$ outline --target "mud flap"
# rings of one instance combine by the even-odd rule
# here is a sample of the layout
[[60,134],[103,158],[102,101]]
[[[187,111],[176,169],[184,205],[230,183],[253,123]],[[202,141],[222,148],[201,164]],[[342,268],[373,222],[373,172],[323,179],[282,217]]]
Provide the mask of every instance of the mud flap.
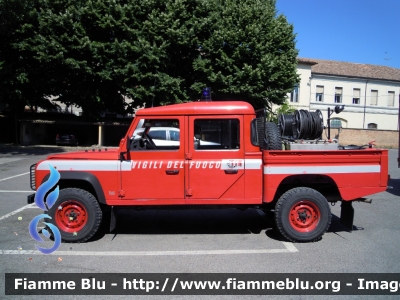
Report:
[[117,226],[117,222],[116,215],[117,211],[116,211],[117,209],[112,206],[111,209],[110,227],[110,232],[114,231],[115,230]]
[[352,205],[352,201],[342,201],[341,206],[341,210],[340,223],[344,226],[350,231],[352,231],[353,227],[354,213],[354,209]]
[[30,204],[34,203],[35,201],[35,194],[30,194],[32,195],[27,196],[27,203]]

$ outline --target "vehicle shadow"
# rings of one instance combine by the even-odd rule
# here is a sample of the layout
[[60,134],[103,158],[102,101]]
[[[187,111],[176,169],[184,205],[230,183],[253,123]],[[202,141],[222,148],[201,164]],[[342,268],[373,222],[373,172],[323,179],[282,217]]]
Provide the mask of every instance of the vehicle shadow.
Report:
[[[192,210],[188,209],[172,210],[137,210],[129,209],[119,209],[117,212],[117,227],[112,233],[117,235],[120,234],[260,234],[262,230],[266,229],[268,225],[265,216],[260,215],[255,209],[249,209],[242,211],[235,209],[206,209]],[[106,215],[99,230],[99,234],[96,238],[100,238],[106,234],[110,233],[109,228],[110,216]]]
[[[340,217],[339,217],[332,213],[332,217],[330,226],[327,231],[327,233],[333,233],[338,235],[341,232],[349,232],[350,230],[340,223]],[[286,239],[281,235],[275,225],[270,230],[266,230],[265,234],[270,238],[276,240],[282,241],[286,241]],[[364,230],[364,228],[355,226],[353,225],[352,231],[360,230]]]
[[353,231],[364,230],[364,228],[353,225],[352,229],[351,230],[340,223],[340,217],[339,217],[334,214],[332,214],[332,217],[331,224],[327,232],[337,233],[342,232],[348,232]]
[[400,196],[400,179],[389,179],[388,184],[389,188],[385,191],[391,194],[396,196]]
[[[156,234],[158,235],[167,234],[260,234],[265,233],[269,238],[279,241],[286,241],[275,227],[273,213],[265,213],[260,210],[254,209],[247,209],[243,211],[231,208],[233,209],[208,209],[190,210],[186,209],[178,210],[144,210],[120,209],[117,214],[117,226],[111,233],[116,236],[120,234],[143,234],[147,235]],[[105,235],[110,233],[110,214],[105,214],[100,228],[91,241],[102,239]],[[328,232],[338,233],[339,232],[348,231],[345,227],[341,225],[338,217],[332,214],[332,221]],[[353,230],[359,230],[359,228],[354,227]]]

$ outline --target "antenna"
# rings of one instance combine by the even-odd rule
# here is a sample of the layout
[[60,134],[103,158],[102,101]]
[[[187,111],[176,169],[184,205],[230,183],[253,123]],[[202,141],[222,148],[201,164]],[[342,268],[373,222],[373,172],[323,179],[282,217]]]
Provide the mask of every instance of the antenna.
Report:
[[387,52],[385,52],[385,55],[384,60],[387,62],[388,61],[392,59],[387,57]]

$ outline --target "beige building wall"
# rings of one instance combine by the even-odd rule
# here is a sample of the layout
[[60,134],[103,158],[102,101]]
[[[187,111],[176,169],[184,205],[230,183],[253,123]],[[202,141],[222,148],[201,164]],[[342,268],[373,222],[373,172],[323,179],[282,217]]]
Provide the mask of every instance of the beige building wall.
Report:
[[[298,89],[298,98],[293,97],[293,93],[288,94],[288,103],[297,109],[306,109],[312,111],[319,109],[322,113],[324,118],[324,124],[327,124],[328,114],[328,106],[332,112],[336,105],[345,105],[344,111],[339,114],[332,113],[331,118],[340,120],[343,128],[367,129],[376,125],[376,129],[381,130],[398,130],[399,94],[400,96],[400,82],[348,77],[317,74],[313,74],[311,70],[312,65],[308,64],[298,63],[298,72],[301,80]],[[341,103],[335,103],[335,94],[341,89]],[[321,92],[323,88],[323,95],[317,97],[317,92]],[[359,99],[353,101],[359,92]],[[390,101],[394,96],[394,101]]]
[[310,85],[312,77],[311,72],[311,66],[309,65],[302,64],[298,64],[297,71],[300,77],[299,91],[298,98],[298,102],[291,102],[290,104],[298,109],[304,109],[308,110],[310,107]]

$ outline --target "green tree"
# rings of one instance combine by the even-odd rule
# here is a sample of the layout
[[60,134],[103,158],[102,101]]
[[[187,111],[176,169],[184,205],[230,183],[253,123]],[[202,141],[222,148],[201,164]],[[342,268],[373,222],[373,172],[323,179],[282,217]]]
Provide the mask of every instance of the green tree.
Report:
[[11,110],[14,116],[15,128],[15,140],[18,141],[18,131],[19,119],[26,106],[36,107],[39,106],[46,108],[53,107],[46,98],[47,82],[47,78],[44,73],[43,66],[33,58],[33,54],[25,42],[27,38],[29,38],[35,34],[34,29],[37,23],[37,17],[35,13],[35,9],[38,5],[38,0],[1,0],[0,3],[0,101],[0,108]]
[[194,69],[198,79],[191,87],[198,92],[203,85],[211,86],[214,93],[214,97],[219,99],[228,98],[235,99],[239,98],[247,100],[257,108],[264,107],[270,103],[277,104],[282,104],[295,83],[299,80],[296,70],[296,59],[298,52],[295,48],[295,36],[293,32],[293,26],[289,24],[283,15],[276,16],[275,0],[265,0],[261,1],[253,0],[236,1],[232,0],[215,0],[210,15],[213,24],[209,29],[209,33],[201,44],[200,54],[194,62]]
[[[53,1],[40,0],[40,5],[37,11],[37,21],[36,32],[22,42],[28,46],[35,60],[40,64],[48,83],[48,92],[67,104],[75,104],[82,107],[86,114],[94,116],[107,109],[119,113],[132,111],[134,107],[146,105],[147,106],[181,102],[188,99],[185,83],[186,76],[191,73],[193,57],[199,53],[192,44],[196,44],[196,28],[201,27],[202,22],[193,25],[193,17],[199,15],[197,1],[182,1],[134,0],[127,2],[122,0],[108,1],[80,1],[58,0]],[[134,100],[133,104],[126,103],[125,96]]]
[[[86,114],[94,116],[107,109],[119,113],[132,111],[135,107],[170,104],[198,98],[203,87],[211,86],[214,99],[245,99],[258,108],[272,103],[279,104],[283,103],[285,96],[297,81],[295,38],[292,27],[282,15],[277,16],[274,0],[246,0],[242,1],[226,0],[93,0],[72,1],[68,0],[2,0],[0,8],[2,15],[19,16],[15,21],[11,16],[4,28],[6,45],[1,50],[0,90],[8,92],[0,100],[18,98],[21,104],[31,103],[45,106],[45,99],[51,95],[64,103],[80,105]],[[13,82],[7,79],[7,73],[12,73]],[[133,99],[133,103],[126,103],[126,97]]]
[[269,120],[267,121],[278,123],[278,119],[279,115],[284,114],[293,114],[296,110],[296,108],[290,105],[290,104],[286,101],[275,109],[276,110],[271,111],[267,118]]

